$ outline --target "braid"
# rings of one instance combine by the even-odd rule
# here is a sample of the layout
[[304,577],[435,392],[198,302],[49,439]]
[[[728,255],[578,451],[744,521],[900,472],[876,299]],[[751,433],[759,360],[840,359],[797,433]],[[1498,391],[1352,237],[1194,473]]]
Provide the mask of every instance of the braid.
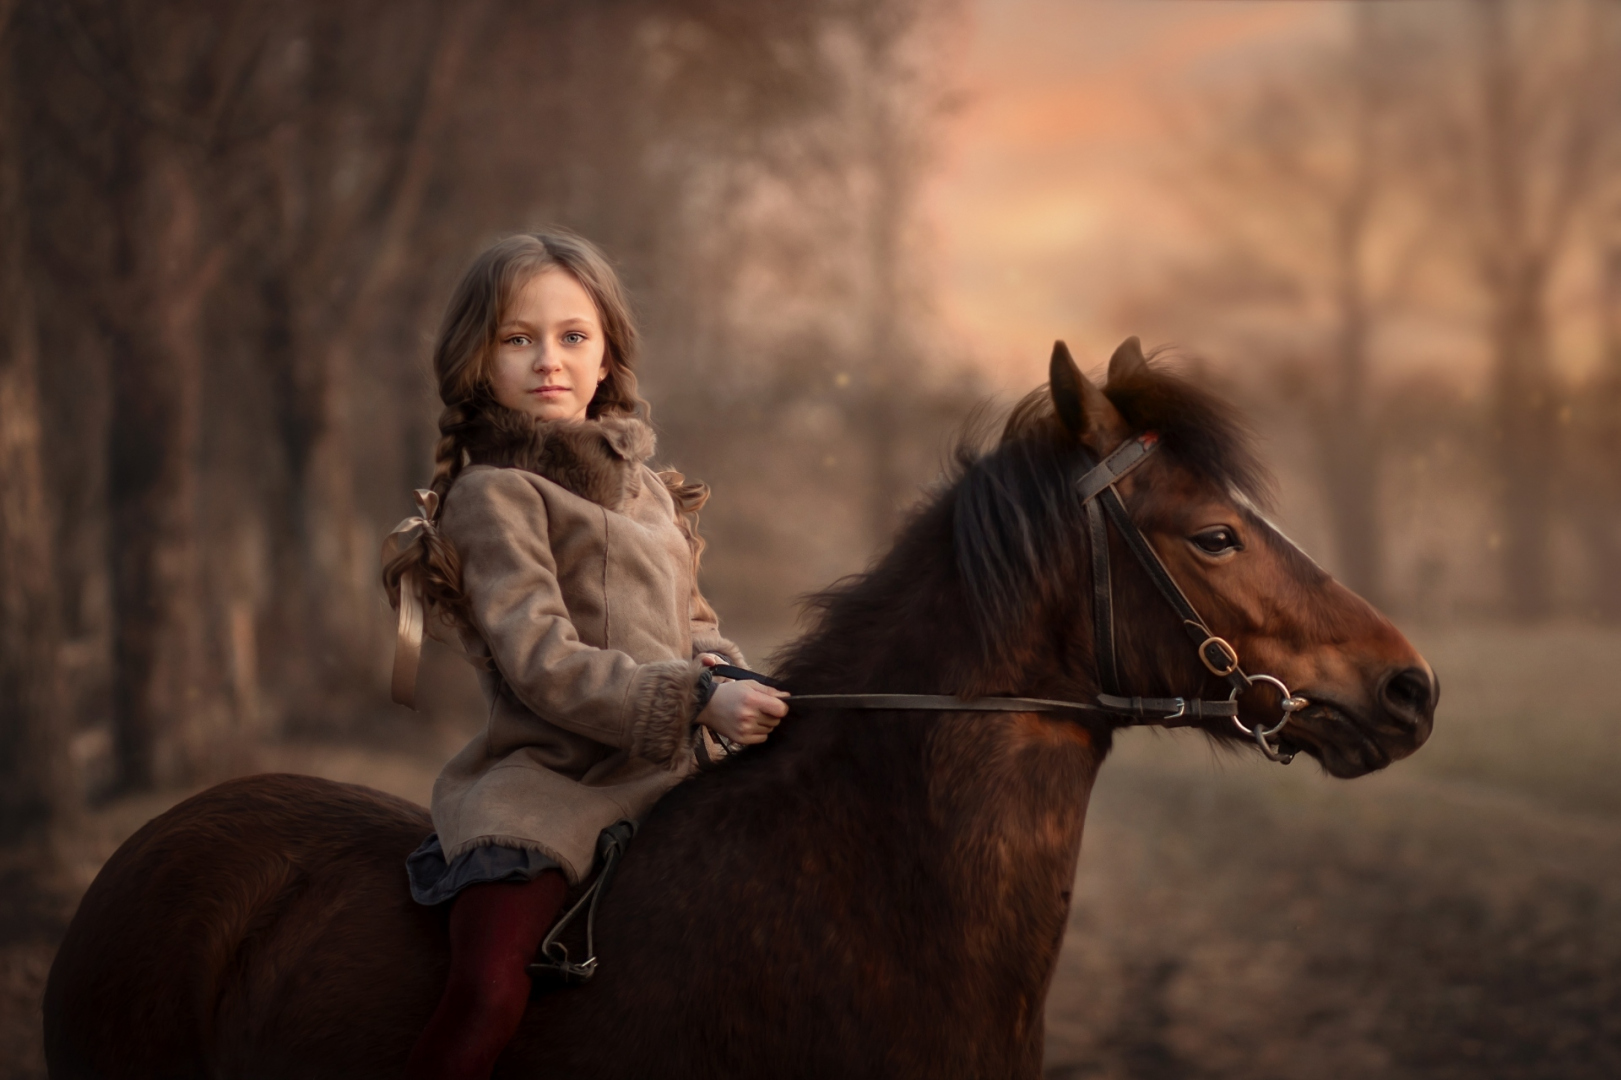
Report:
[[[460,559],[453,545],[443,538],[432,521],[422,532],[419,540],[383,567],[383,583],[392,602],[397,605],[401,579],[408,570],[415,570],[425,606],[452,626],[470,626],[466,595],[462,590]],[[439,497],[440,507],[462,468],[464,434],[476,414],[464,404],[447,406],[439,420],[441,435],[435,447],[435,465],[430,487]]]
[[447,406],[440,415],[439,424],[441,435],[435,447],[434,470],[430,486],[440,497],[441,504],[450,487],[461,471],[463,463],[463,436],[473,419],[472,412],[464,402]]

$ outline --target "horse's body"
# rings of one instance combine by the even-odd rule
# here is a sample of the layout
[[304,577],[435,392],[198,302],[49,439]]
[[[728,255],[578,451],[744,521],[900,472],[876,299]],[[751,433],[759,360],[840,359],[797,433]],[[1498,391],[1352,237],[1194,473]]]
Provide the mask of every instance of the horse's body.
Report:
[[[1031,714],[824,712],[793,717],[770,740],[677,788],[655,808],[625,857],[596,927],[602,967],[590,984],[541,997],[496,1070],[504,1076],[1037,1076],[1041,1061],[1043,1003],[1063,935],[1088,796],[1111,739],[1109,726]],[[446,914],[411,902],[402,860],[432,826],[420,808],[359,788],[299,777],[257,777],[215,787],[152,822],[113,856],[85,897],[53,968],[46,1003],[47,1050],[53,1077],[396,1076],[445,982]],[[822,624],[790,652],[781,672],[795,692],[1004,693],[1087,700],[1098,689],[1091,665],[1084,534],[1067,538],[1074,550],[1037,550],[1072,510],[1052,494],[1126,425],[1084,380],[1085,431],[1055,388],[1069,441],[1048,409],[915,517],[884,561],[824,599]],[[1183,585],[1221,633],[1315,702],[1287,736],[1339,776],[1361,773],[1409,752],[1427,735],[1435,697],[1427,666],[1385,620],[1296,555],[1215,478],[1243,486],[1242,467],[1200,472],[1191,435],[1182,460],[1123,490]],[[1137,693],[1172,693],[1207,679],[1178,645],[1180,628],[1138,574],[1121,576],[1121,667]],[[1268,595],[1248,595],[1229,561],[1206,566],[1165,538],[1218,502],[1240,518],[1257,556],[1284,568]],[[1140,360],[1111,375],[1110,396],[1156,381],[1209,412],[1205,399],[1142,369]],[[1176,425],[1140,401],[1134,424]]]

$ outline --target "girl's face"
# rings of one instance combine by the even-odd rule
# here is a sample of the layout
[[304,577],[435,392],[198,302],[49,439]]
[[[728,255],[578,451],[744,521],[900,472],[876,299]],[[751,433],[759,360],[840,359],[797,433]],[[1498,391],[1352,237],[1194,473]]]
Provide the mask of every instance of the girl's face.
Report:
[[530,277],[511,297],[498,330],[493,366],[492,383],[495,398],[501,405],[541,420],[585,420],[587,408],[607,370],[605,360],[606,340],[594,300],[570,273],[551,266]]

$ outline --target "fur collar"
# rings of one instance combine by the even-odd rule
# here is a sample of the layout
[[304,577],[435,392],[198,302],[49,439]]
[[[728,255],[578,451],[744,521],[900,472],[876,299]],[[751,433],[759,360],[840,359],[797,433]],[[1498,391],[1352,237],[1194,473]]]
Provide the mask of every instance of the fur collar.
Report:
[[497,405],[483,409],[482,421],[465,441],[471,463],[524,469],[541,476],[586,499],[617,511],[640,492],[642,463],[652,455],[656,441],[649,426],[637,418],[616,416],[584,421],[540,421]]

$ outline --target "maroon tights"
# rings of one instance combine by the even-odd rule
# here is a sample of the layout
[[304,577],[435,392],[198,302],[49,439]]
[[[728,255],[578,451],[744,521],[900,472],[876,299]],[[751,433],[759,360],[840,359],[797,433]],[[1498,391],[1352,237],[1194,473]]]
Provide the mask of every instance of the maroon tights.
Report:
[[433,1016],[413,1048],[406,1069],[406,1080],[487,1080],[498,1056],[517,1031],[527,1005],[531,983],[525,967],[534,958],[538,945],[560,913],[566,897],[567,884],[560,871],[547,870],[529,882],[478,883],[464,888],[454,899],[450,914],[451,967],[447,986]]

